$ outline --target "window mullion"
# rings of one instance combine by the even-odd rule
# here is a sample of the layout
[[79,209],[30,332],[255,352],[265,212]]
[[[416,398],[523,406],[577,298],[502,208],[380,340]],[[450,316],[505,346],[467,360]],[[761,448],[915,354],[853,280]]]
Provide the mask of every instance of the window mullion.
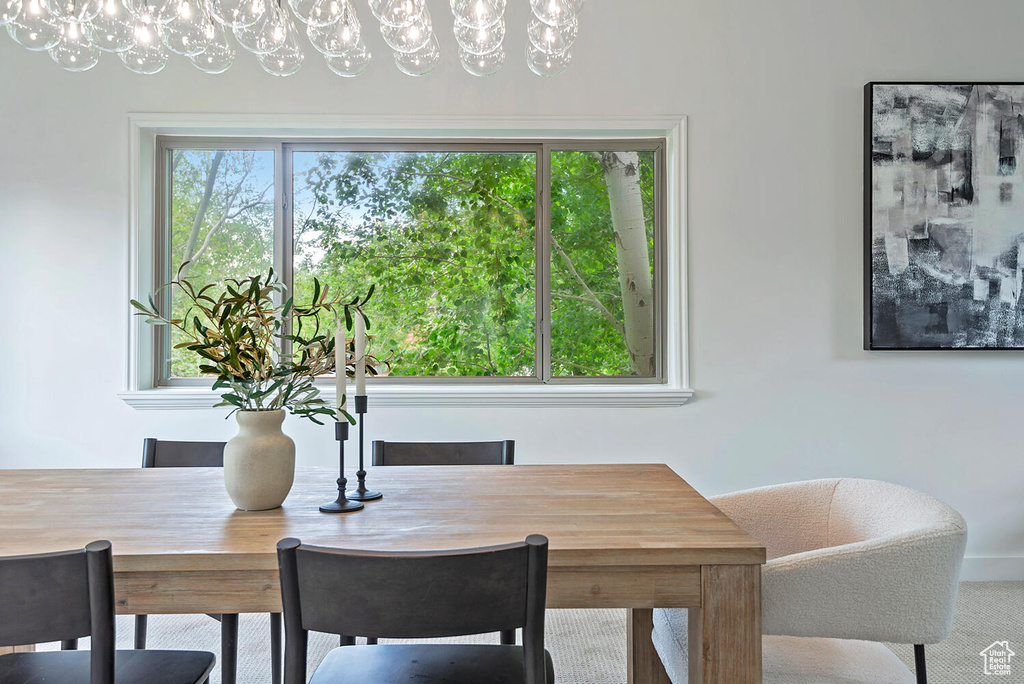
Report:
[[[150,285],[150,292],[160,292],[157,296],[159,310],[166,314],[170,314],[172,303],[172,288],[158,289],[165,283],[170,281],[174,276],[171,255],[171,203],[169,199],[173,194],[171,167],[171,153],[161,138],[157,140],[157,166],[154,186],[159,189],[154,204],[156,227],[156,238],[154,242],[154,280]],[[154,355],[153,378],[154,387],[167,385],[171,375],[171,334],[168,326],[155,326],[153,332]]]
[[656,378],[663,379],[667,375],[667,352],[669,344],[667,321],[669,301],[667,284],[669,271],[668,248],[669,242],[667,232],[668,228],[667,153],[664,144],[659,144],[656,150],[655,215],[654,245],[656,266],[654,274],[656,317]]
[[537,240],[537,275],[538,311],[537,315],[539,336],[537,347],[538,378],[546,384],[551,378],[551,295],[550,291],[551,207],[551,144],[543,143],[538,155],[538,178],[536,224]]
[[[285,287],[287,296],[294,296],[293,277],[293,255],[294,251],[292,201],[293,193],[292,182],[292,159],[291,150],[284,142],[279,142],[275,151],[275,200],[274,251],[275,269]],[[286,358],[291,355],[291,341],[285,338],[282,342],[282,353]],[[283,335],[290,335],[292,326],[291,316],[283,320]]]

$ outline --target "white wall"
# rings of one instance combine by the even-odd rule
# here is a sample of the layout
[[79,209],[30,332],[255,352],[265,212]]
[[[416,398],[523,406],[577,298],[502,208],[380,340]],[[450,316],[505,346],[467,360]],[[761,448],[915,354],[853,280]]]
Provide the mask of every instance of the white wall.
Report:
[[[44,55],[30,53],[0,35],[0,291],[5,292],[0,340],[0,467],[136,466],[143,437],[226,439],[234,428],[211,411],[133,411],[114,396],[123,384],[128,175],[127,112],[190,112],[609,115],[685,114],[689,116],[691,365],[697,399],[682,408],[654,410],[381,410],[369,418],[370,437],[394,439],[515,437],[520,462],[666,461],[705,494],[788,480],[837,475],[882,478],[932,492],[962,511],[969,523],[972,575],[1024,578],[1024,462],[1020,437],[1021,356],[1013,353],[867,353],[861,350],[862,284],[862,87],[868,80],[1022,80],[1024,4],[1010,0],[771,0],[590,0],[584,10],[575,67],[556,81],[533,77],[522,64],[526,0],[510,2],[510,64],[496,77],[475,80],[457,68],[450,29],[441,30],[446,63],[427,79],[411,80],[391,68],[378,35],[371,36],[379,58],[369,72],[356,80],[337,79],[315,58],[289,80],[266,76],[247,54],[224,76],[201,75],[180,57],[156,77],[135,76],[110,57],[86,74],[65,74]],[[298,441],[300,463],[332,463],[328,431],[290,419],[287,429]],[[448,24],[443,0],[434,0],[437,24]]]

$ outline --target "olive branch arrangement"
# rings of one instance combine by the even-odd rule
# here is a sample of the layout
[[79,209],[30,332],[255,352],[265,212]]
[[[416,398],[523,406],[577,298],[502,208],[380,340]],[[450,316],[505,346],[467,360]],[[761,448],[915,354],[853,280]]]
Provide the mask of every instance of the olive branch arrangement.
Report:
[[[365,297],[357,296],[345,303],[327,299],[329,288],[315,279],[313,296],[307,306],[295,305],[291,296],[280,305],[275,300],[283,300],[287,290],[271,268],[266,275],[224,280],[219,289],[213,283],[198,289],[185,278],[180,277],[182,265],[175,279],[159,288],[148,300],[148,306],[136,300],[129,301],[148,324],[173,327],[189,339],[173,346],[195,352],[203,359],[199,372],[216,377],[212,389],[222,390],[220,406],[234,406],[229,416],[236,411],[269,411],[283,409],[321,425],[320,416],[356,423],[354,419],[344,408],[345,397],[339,397],[340,407],[332,407],[323,399],[314,383],[316,377],[335,372],[335,332],[321,320],[328,315],[344,317],[346,329],[353,329],[353,315],[363,316],[368,331],[370,322],[363,309],[374,293],[375,285],[371,285]],[[169,287],[178,287],[191,302],[182,319],[168,318],[160,313],[154,301],[154,295]],[[368,354],[363,361],[368,374],[377,376],[379,366],[389,366],[388,360],[380,360]],[[354,365],[347,364],[341,371],[353,377]],[[287,335],[285,323],[290,314],[293,330]],[[353,340],[348,335],[349,344],[345,358],[354,350]],[[286,341],[291,343],[290,354],[284,353]]]

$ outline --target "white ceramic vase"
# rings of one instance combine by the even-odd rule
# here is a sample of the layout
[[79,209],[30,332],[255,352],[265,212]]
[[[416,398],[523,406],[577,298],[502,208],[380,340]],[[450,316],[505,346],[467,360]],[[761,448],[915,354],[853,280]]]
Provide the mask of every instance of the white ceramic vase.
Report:
[[288,495],[294,480],[295,448],[293,440],[282,432],[281,427],[286,414],[284,410],[269,411],[237,411],[236,416],[239,427],[239,433],[226,443],[224,454],[224,475],[227,492],[238,509],[249,511],[266,510],[279,507]]

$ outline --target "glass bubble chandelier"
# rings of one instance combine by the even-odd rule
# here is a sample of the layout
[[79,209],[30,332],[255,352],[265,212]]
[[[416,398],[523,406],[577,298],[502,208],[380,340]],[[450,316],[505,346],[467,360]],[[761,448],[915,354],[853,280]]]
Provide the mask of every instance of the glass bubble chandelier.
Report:
[[[227,71],[235,61],[236,45],[253,54],[266,72],[280,77],[295,74],[305,61],[305,42],[324,58],[330,70],[343,77],[356,77],[367,69],[372,57],[353,0],[0,0],[0,23],[15,42],[30,50],[47,52],[56,64],[71,72],[85,71],[96,65],[104,52],[116,54],[125,67],[138,74],[155,74],[163,69],[171,55],[187,57],[198,70],[215,75]],[[412,76],[427,75],[440,63],[441,51],[427,0],[368,0],[369,8],[400,72]],[[459,59],[466,72],[481,77],[497,73],[507,60],[504,45],[506,0],[449,0]],[[578,13],[584,0],[529,0],[532,14],[527,26],[526,62],[531,71],[545,78],[562,74],[571,62],[571,51],[579,29]]]

